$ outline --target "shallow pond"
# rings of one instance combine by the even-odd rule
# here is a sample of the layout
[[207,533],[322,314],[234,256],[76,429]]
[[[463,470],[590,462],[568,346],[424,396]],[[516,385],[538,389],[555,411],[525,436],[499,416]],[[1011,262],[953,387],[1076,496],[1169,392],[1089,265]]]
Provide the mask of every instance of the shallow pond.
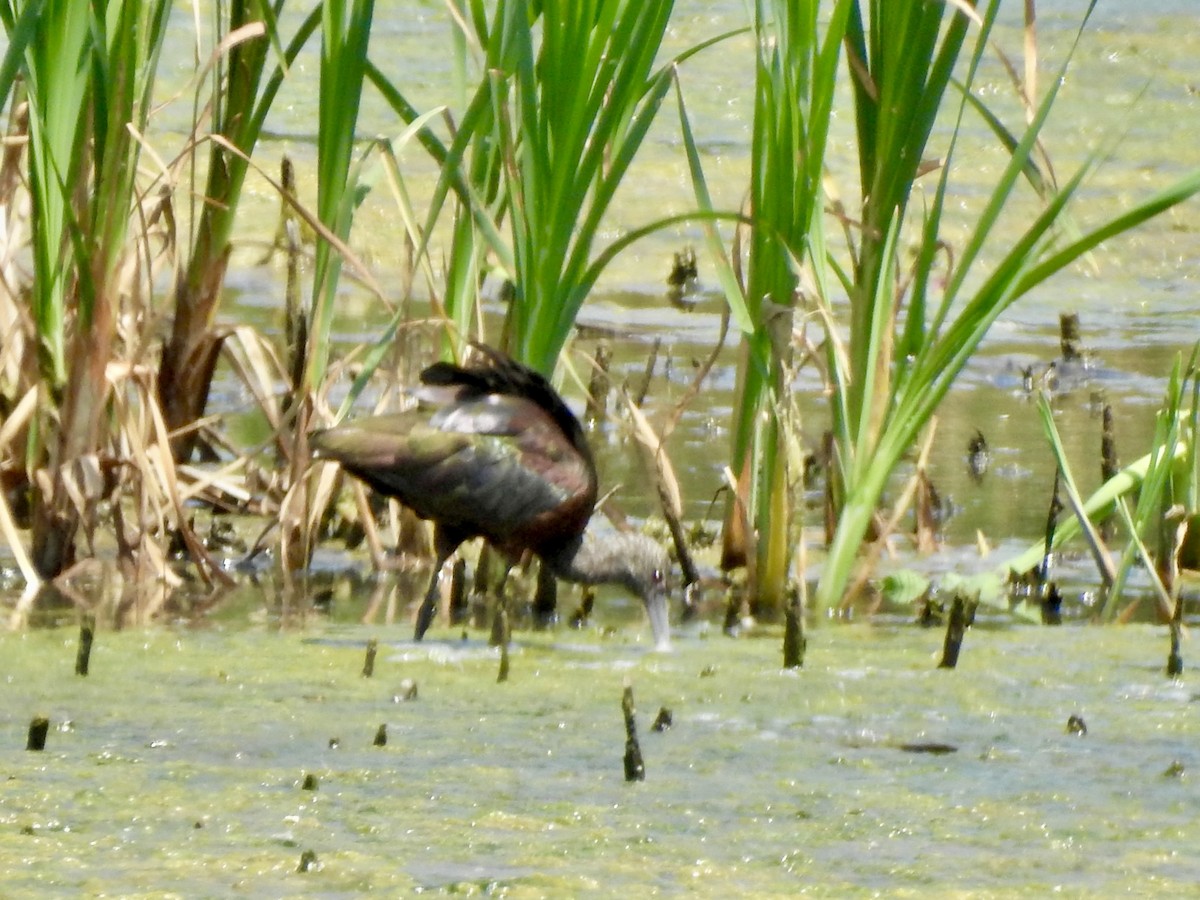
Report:
[[[526,897],[700,894],[709,896],[1026,895],[1191,895],[1200,873],[1194,852],[1198,725],[1192,689],[1162,677],[1166,643],[1153,628],[977,628],[969,634],[957,671],[936,669],[941,633],[909,625],[824,628],[803,672],[780,672],[776,640],[689,640],[667,657],[637,645],[564,634],[518,642],[509,683],[495,684],[496,657],[478,642],[387,643],[393,633],[310,618],[303,627],[99,632],[88,678],[73,676],[76,631],[53,629],[0,636],[0,831],[0,893],[11,896],[336,896],[424,891]],[[633,685],[647,779],[625,783],[620,696],[625,682]],[[47,715],[53,724],[45,752],[24,752],[25,728],[34,714]],[[383,638],[372,678],[361,677],[366,638]],[[673,728],[657,734],[648,727],[663,705],[673,713]],[[1072,715],[1083,718],[1086,736],[1067,732]],[[297,872],[303,851],[316,853],[316,866]],[[387,745],[372,745],[379,725],[387,724]],[[416,683],[417,698],[405,701],[406,679]]]
[[[731,642],[702,622],[682,630],[672,656],[647,653],[640,611],[622,598],[602,597],[596,630],[518,636],[510,682],[495,685],[497,659],[476,630],[460,643],[443,624],[424,647],[405,642],[411,586],[366,580],[365,565],[326,548],[317,562],[333,599],[318,613],[309,598],[288,599],[263,571],[215,608],[162,628],[134,615],[100,629],[89,678],[74,677],[75,610],[35,616],[42,627],[0,634],[0,896],[392,896],[415,891],[535,897],[659,894],[814,896],[1192,895],[1200,876],[1194,841],[1199,728],[1188,682],[1165,679],[1166,632],[1154,627],[1035,629],[992,619],[971,630],[957,671],[935,669],[943,635],[893,619],[814,630],[804,670],[781,673],[777,630]],[[1193,203],[1108,249],[1018,306],[999,323],[940,411],[931,474],[952,509],[941,554],[919,560],[903,546],[894,566],[975,572],[1036,539],[1043,527],[1053,465],[1019,371],[1057,355],[1057,314],[1078,310],[1097,367],[1055,400],[1061,428],[1085,492],[1098,482],[1099,400],[1114,404],[1122,460],[1142,455],[1173,356],[1196,341],[1194,271],[1200,252]],[[1067,84],[1050,146],[1062,174],[1120,129],[1126,135],[1089,187],[1085,218],[1146,194],[1200,163],[1200,93],[1194,80],[1200,35],[1192,2],[1159,0],[1132,13],[1104,1]],[[636,379],[655,336],[665,342],[649,402],[659,413],[671,405],[718,334],[720,300],[704,260],[694,306],[670,307],[662,287],[672,252],[702,240],[694,228],[659,235],[620,257],[584,313],[577,350],[592,353],[599,335],[615,336],[614,377]],[[698,56],[681,76],[718,203],[737,206],[746,178],[750,82],[733,52]],[[708,518],[725,459],[735,356],[728,350],[670,440],[691,522]],[[443,5],[431,2],[391,8],[377,44],[419,101],[434,102],[447,77]],[[612,233],[693,203],[668,115],[642,159],[636,191],[618,203]],[[281,268],[253,263],[262,246],[250,246],[231,273],[227,318],[277,333],[281,317]],[[634,516],[654,511],[636,457],[617,426],[595,433],[603,480]],[[383,283],[400,285],[397,211],[376,195],[364,205],[355,240]],[[286,151],[305,169],[315,120],[304,97],[305,62],[262,154],[265,169]],[[676,50],[742,20],[744,3],[680,1],[671,44]],[[625,784],[620,697],[626,679],[635,689],[647,780]],[[348,284],[339,328],[347,345],[371,339],[384,314]],[[1083,2],[1040,3],[1047,78]],[[218,411],[240,417],[246,446],[261,438],[242,387],[226,375],[213,396]],[[807,444],[815,445],[827,417],[815,372],[800,373]],[[980,484],[967,475],[965,445],[978,428],[991,444],[994,465]],[[277,201],[258,186],[244,226],[250,237],[271,233]],[[52,721],[46,752],[24,752],[25,728],[37,713]],[[982,184],[1001,162],[980,131],[970,161]],[[369,102],[364,131],[398,132],[397,124]],[[367,639],[382,641],[374,678],[360,676]],[[661,706],[673,710],[674,728],[654,734],[648,726]],[[982,561],[974,548],[977,530],[998,550]],[[961,188],[964,210],[980,198],[970,178]],[[1083,596],[1095,578],[1081,565],[1075,591]],[[422,161],[412,150],[403,157],[419,185]],[[1088,735],[1068,734],[1069,716],[1082,716]],[[400,701],[406,678],[419,687],[416,700]],[[296,871],[305,850],[317,854],[309,872]],[[371,745],[379,725],[387,724],[387,746]]]

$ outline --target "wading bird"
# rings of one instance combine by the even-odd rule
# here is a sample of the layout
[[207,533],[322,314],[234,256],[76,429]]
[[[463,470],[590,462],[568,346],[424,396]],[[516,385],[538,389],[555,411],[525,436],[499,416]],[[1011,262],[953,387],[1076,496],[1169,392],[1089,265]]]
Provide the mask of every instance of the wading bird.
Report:
[[591,452],[578,420],[543,376],[485,345],[472,344],[477,360],[463,366],[439,361],[422,372],[417,408],[405,413],[375,416],[312,434],[310,443],[317,457],[332,460],[382,494],[393,497],[434,525],[434,573],[417,617],[415,638],[420,641],[428,628],[436,608],[438,576],[446,559],[466,540],[482,536],[513,561],[529,549],[560,578],[577,583],[623,585],[645,604],[657,649],[669,649],[667,577],[670,560],[661,546],[646,536],[628,533],[599,533],[590,526],[599,484]]

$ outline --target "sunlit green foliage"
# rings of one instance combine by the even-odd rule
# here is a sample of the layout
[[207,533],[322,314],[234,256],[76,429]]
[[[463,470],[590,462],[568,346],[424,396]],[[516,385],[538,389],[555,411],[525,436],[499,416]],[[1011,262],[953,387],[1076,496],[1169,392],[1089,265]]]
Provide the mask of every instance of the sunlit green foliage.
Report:
[[169,6],[169,2],[84,4],[54,1],[36,5],[40,14],[30,23],[27,8],[7,4],[1,15],[9,34],[29,28],[23,70],[29,112],[28,168],[32,210],[33,289],[31,307],[38,345],[38,373],[26,387],[38,386],[45,400],[28,444],[33,465],[49,464],[50,477],[40,486],[34,530],[34,562],[43,575],[55,575],[69,562],[78,509],[66,497],[64,468],[98,449],[107,391],[106,369],[113,351],[119,295],[127,286],[121,282],[121,266],[137,249],[127,238],[136,206],[142,201],[135,181]]
[[[316,212],[320,222],[342,242],[348,237],[354,209],[360,200],[355,179],[351,177],[351,163],[355,150],[356,128],[367,62],[367,55],[374,5],[373,0],[355,0],[348,2],[325,0],[322,6],[322,41],[318,135],[318,192]],[[329,332],[343,258],[328,240],[319,239],[316,247],[311,334],[304,387],[310,391],[318,389],[323,381],[329,350]]]
[[[214,9],[214,32],[227,49],[216,54],[196,107],[211,107],[210,135],[193,147],[192,166],[202,165],[201,146],[207,150],[207,171],[202,195],[189,198],[187,255],[175,283],[170,337],[164,347],[159,374],[159,396],[167,426],[176,433],[171,450],[180,462],[190,456],[195,437],[194,424],[203,414],[220,344],[212,331],[232,246],[231,240],[252,155],[289,66],[322,22],[322,6],[318,6],[300,24],[285,49],[281,50],[276,18],[282,7],[282,0],[272,5],[264,0],[234,0],[223,19]],[[264,82],[272,58],[271,47],[276,47],[275,66]]]
[[[1080,233],[1062,227],[1072,202],[1094,165],[1091,159],[1057,189],[1036,181],[1043,209],[1004,246],[996,225],[1030,175],[1037,140],[1054,106],[1070,53],[1011,150],[1010,158],[947,271],[940,270],[947,191],[956,169],[957,126],[940,164],[940,174],[918,218],[906,206],[934,117],[944,105],[960,43],[971,37],[955,121],[960,123],[999,8],[998,0],[976,10],[952,4],[893,4],[880,0],[869,5],[869,18],[857,20],[851,31],[864,221],[857,258],[837,269],[850,302],[849,339],[843,356],[831,339],[829,367],[834,377],[834,423],[841,483],[838,523],[814,603],[819,614],[848,601],[845,593],[860,548],[889,479],[992,324],[1013,303],[1109,238],[1128,230],[1200,191],[1200,173],[1191,175],[1110,220]],[[910,247],[915,263],[905,264]]]
[[[1197,423],[1200,418],[1200,381],[1196,368],[1200,347],[1194,349],[1186,365],[1177,358],[1169,379],[1162,406],[1157,415],[1149,452],[1098,488],[1086,502],[1079,498],[1049,404],[1043,395],[1039,404],[1043,425],[1068,493],[1069,504],[1066,517],[1055,530],[1053,543],[1048,548],[1038,544],[1010,564],[1017,573],[1029,569],[1042,553],[1048,554],[1083,532],[1096,560],[1103,588],[1097,616],[1108,621],[1118,613],[1128,579],[1135,567],[1142,564],[1152,584],[1163,618],[1173,616],[1178,598],[1177,575],[1185,542],[1195,544],[1198,507]],[[1127,540],[1115,563],[1100,538],[1095,523],[1110,517],[1117,512]]]
[[[787,368],[792,352],[793,309],[800,289],[800,267],[817,255],[817,267],[823,269],[825,202],[822,182],[840,51],[852,2],[833,3],[828,22],[824,21],[820,2],[759,1],[755,8],[756,65],[749,201],[748,273],[744,284],[738,283],[719,243],[709,242],[725,274],[723,285],[742,333],[731,463],[740,488],[727,504],[722,565],[748,564],[752,570],[750,608],[763,615],[779,614],[787,586],[793,534],[790,496],[797,473],[788,466],[789,429],[798,424],[785,417]],[[684,131],[700,206],[710,207],[691,131],[681,103]]]

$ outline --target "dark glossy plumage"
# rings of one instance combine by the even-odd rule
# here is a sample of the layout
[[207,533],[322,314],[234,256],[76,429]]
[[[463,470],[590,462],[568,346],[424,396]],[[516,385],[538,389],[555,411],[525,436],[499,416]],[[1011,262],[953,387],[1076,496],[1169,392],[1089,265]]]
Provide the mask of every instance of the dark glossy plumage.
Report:
[[612,533],[600,537],[588,528],[598,488],[595,466],[581,425],[542,376],[487,347],[474,345],[479,360],[463,367],[440,362],[424,370],[417,394],[422,406],[407,413],[372,417],[311,435],[315,455],[337,461],[350,473],[435,523],[436,569],[415,627],[418,641],[428,627],[436,602],[436,581],[442,563],[465,540],[480,536],[514,559],[527,549],[535,553],[560,577],[577,582],[621,584],[640,597],[647,609],[658,647],[668,646],[666,575],[669,561],[661,547],[644,536]]

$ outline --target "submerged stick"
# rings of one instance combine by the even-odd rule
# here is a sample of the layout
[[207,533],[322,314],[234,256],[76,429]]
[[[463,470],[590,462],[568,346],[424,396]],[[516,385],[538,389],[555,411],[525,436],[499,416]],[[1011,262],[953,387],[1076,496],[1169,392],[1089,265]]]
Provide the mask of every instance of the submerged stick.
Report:
[[628,782],[645,780],[645,768],[636,731],[634,700],[632,686],[627,683],[624,688],[622,699],[622,710],[625,724],[626,738],[624,757],[624,767],[625,779]]
[[88,614],[83,617],[81,624],[75,671],[77,675],[86,677],[89,671],[90,655],[94,641],[95,619],[93,615]]
[[373,740],[373,746],[380,747],[386,746],[387,742],[387,726],[385,722],[379,725]]
[[26,751],[43,751],[44,749],[49,728],[49,719],[43,716],[39,716],[32,719],[28,730]]

